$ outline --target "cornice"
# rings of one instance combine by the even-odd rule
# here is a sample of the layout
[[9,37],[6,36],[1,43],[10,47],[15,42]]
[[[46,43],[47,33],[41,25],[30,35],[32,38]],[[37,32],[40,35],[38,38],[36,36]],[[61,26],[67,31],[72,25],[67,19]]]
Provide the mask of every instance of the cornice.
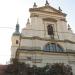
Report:
[[39,15],[35,13],[31,13],[30,17],[39,17]]
[[53,51],[49,52],[51,51],[38,50],[32,50],[22,49],[18,49],[18,53],[24,53],[28,54],[26,53],[30,54],[28,53],[33,54],[41,54],[54,55],[67,55],[68,56],[70,54],[75,55],[75,52],[51,52]]
[[[57,20],[53,18],[43,18],[44,21],[48,21],[57,22]],[[33,13],[32,13],[30,17],[39,17],[39,14]]]
[[53,39],[41,38],[37,36],[31,37],[27,37],[21,36],[21,39],[25,39],[36,40],[34,39],[41,40],[47,41],[58,42],[66,42],[70,43],[75,44],[75,42],[68,40],[64,39],[66,40],[61,40]]
[[[35,11],[47,14],[56,15],[63,15],[65,18],[66,14],[56,12],[58,13],[55,12],[52,12],[40,10],[32,10]],[[38,15],[33,13],[29,16],[32,17],[36,17],[34,16],[38,17]]]
[[62,21],[67,22],[66,19],[59,19]]
[[48,21],[57,22],[57,20],[53,18],[43,18],[44,21]]

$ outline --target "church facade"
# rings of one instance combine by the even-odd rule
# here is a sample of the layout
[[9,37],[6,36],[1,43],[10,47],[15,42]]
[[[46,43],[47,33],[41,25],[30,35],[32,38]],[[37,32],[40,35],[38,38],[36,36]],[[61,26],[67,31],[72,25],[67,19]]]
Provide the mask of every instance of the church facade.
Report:
[[55,8],[49,5],[48,1],[46,1],[45,5],[41,7],[37,7],[36,3],[34,3],[33,8],[31,8],[29,9],[30,15],[30,19],[28,19],[25,29],[24,27],[21,32],[20,34],[19,30],[19,26],[18,22],[16,25],[16,29],[12,36],[12,40],[11,53],[11,58],[14,59],[12,58],[17,58],[20,62],[24,62],[32,65],[42,66],[41,67],[47,64],[57,63],[61,63],[68,64],[73,67],[72,68],[72,69],[75,75],[75,71],[75,43],[75,35],[72,31],[70,27],[70,25],[67,25],[66,16],[66,14],[62,12],[61,8],[59,6],[59,9],[55,9]]

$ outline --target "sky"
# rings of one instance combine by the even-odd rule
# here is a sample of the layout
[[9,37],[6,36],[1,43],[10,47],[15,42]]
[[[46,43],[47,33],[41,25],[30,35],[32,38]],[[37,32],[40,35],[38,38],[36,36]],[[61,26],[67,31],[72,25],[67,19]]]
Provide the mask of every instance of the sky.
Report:
[[[46,0],[0,0],[0,64],[8,64],[10,60],[11,50],[11,40],[12,34],[15,30],[15,26],[17,22],[17,18],[18,18],[20,26],[20,32],[21,30],[21,29],[25,27],[27,19],[29,18],[29,8],[33,7],[34,2],[37,2],[35,3],[39,6],[37,7],[42,6],[44,6]],[[48,0],[48,1],[50,4],[52,6],[57,9],[58,9],[59,5],[60,6],[63,12],[67,14],[67,18],[66,16],[68,22],[67,23],[68,25],[69,23],[74,33],[75,31],[75,24],[74,26],[75,22],[75,0]]]

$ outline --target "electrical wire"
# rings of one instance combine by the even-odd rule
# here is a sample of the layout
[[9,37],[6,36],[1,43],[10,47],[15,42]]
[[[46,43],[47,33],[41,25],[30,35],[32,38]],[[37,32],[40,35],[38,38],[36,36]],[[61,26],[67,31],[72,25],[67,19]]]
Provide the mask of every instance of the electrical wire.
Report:
[[4,29],[2,28],[12,29],[16,29],[12,27],[0,27],[0,28]]

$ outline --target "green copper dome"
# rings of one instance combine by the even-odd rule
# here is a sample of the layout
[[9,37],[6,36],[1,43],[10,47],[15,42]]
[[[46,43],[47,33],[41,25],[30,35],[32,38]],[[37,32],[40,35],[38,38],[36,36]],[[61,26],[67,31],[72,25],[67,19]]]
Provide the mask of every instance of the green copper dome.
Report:
[[13,35],[20,35],[19,28],[19,26],[18,21],[16,25],[15,32],[14,31]]

